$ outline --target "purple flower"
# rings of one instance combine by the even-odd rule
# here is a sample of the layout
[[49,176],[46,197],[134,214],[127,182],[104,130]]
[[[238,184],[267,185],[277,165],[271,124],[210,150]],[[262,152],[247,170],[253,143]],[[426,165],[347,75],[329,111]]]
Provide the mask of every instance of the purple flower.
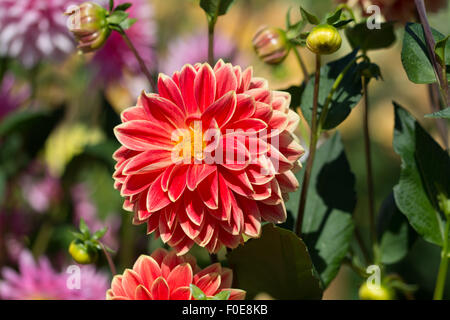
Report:
[[0,0],[0,55],[4,55],[17,58],[27,67],[31,67],[43,58],[52,59],[59,59],[74,51],[74,43],[68,30],[66,24],[66,20],[63,15],[69,5],[78,3],[81,0],[47,0],[43,1],[29,0]]
[[70,280],[69,277],[75,277],[74,273],[62,272],[55,272],[47,258],[42,257],[36,262],[30,252],[25,250],[20,255],[18,267],[18,272],[8,267],[2,268],[2,276],[3,280],[0,281],[0,298],[11,300],[104,300],[108,286],[108,278],[103,274],[96,272],[94,268],[87,266],[76,266],[75,269],[79,270],[79,286],[71,286],[70,284],[78,282]]
[[[181,70],[185,64],[191,64],[207,62],[208,58],[208,38],[206,32],[202,32],[175,39],[169,46],[165,61],[161,61],[161,72],[170,75],[177,70]],[[214,53],[216,61],[220,58],[227,62],[231,62],[233,64],[241,65],[245,64],[245,60],[238,52],[236,45],[232,40],[216,31],[214,45]]]
[[7,73],[4,77],[0,85],[0,120],[9,113],[15,110],[29,97],[30,93],[29,87],[25,86],[17,90],[16,91],[14,87],[15,83],[15,77],[11,74]]
[[[140,68],[137,60],[132,52],[128,47],[122,37],[118,32],[112,32],[104,46],[96,52],[91,62],[97,70],[97,75],[96,80],[107,83],[121,80],[124,70],[136,74],[140,73]],[[127,10],[130,18],[136,18],[137,22],[126,31],[127,35],[148,67],[155,63],[154,62],[155,53],[154,52],[156,26],[153,19],[153,9],[148,0],[115,0],[115,6],[128,2],[132,4],[131,8]],[[108,1],[97,0],[98,3],[107,8]]]

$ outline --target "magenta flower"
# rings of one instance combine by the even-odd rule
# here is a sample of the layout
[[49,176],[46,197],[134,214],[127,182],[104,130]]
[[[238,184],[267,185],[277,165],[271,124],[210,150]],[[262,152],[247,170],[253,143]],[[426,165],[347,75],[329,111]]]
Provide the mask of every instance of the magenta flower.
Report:
[[[105,44],[102,48],[95,53],[92,63],[97,70],[97,80],[106,83],[120,80],[124,70],[136,74],[140,73],[140,67],[134,55],[123,40],[121,35],[116,32],[112,32]],[[116,6],[127,2],[132,4],[131,8],[127,10],[130,18],[136,18],[137,22],[133,26],[126,30],[126,33],[148,67],[154,64],[154,52],[153,47],[155,43],[155,33],[156,27],[153,20],[153,9],[149,2],[145,0],[116,0],[114,3]],[[97,2],[107,8],[108,1],[99,1]]]
[[105,299],[106,290],[108,289],[108,280],[106,276],[97,272],[91,267],[80,267],[80,278],[79,287],[70,287],[68,277],[72,275],[64,271],[59,273],[54,270],[46,257],[42,257],[36,262],[29,251],[23,251],[20,256],[19,261],[19,270],[17,272],[10,268],[6,267],[2,269],[2,279],[0,282],[0,298],[11,300],[101,300]]
[[15,80],[14,76],[8,73],[4,77],[0,85],[0,120],[9,113],[15,110],[28,98],[30,94],[30,90],[27,86],[23,87],[18,90],[14,90]]
[[70,5],[80,2],[80,0],[48,0],[44,1],[28,0],[0,0],[0,55],[18,58],[25,66],[30,67],[42,59],[59,59],[74,51],[74,43],[66,25],[66,19],[62,15]]
[[[161,61],[160,68],[163,73],[170,75],[174,72],[181,69],[186,64],[191,64],[207,62],[208,58],[208,38],[206,32],[200,32],[187,36],[181,37],[171,42],[168,48],[165,60]],[[245,59],[239,53],[235,44],[227,37],[216,31],[214,45],[214,54],[217,60],[220,58],[235,65],[245,65]]]

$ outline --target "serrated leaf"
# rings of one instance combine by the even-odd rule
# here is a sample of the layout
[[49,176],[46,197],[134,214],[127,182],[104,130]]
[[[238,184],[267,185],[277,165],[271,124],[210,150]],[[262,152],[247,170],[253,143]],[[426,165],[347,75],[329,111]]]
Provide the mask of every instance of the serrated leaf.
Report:
[[[348,162],[339,133],[337,133],[320,147],[317,151],[310,182],[302,227],[302,236],[308,248],[314,265],[320,276],[325,288],[329,285],[338,273],[343,259],[348,252],[353,234],[353,226],[352,215],[356,204],[355,179]],[[296,217],[298,210],[301,189],[291,194],[285,208]],[[305,169],[296,174],[299,181],[303,181]]]
[[387,22],[380,24],[380,29],[368,29],[366,22],[362,22],[350,27],[345,29],[345,33],[348,40],[353,49],[359,48],[364,51],[374,50],[387,48],[394,44],[396,40],[396,37],[393,23]]
[[[332,97],[324,124],[323,129],[328,130],[333,129],[346,119],[352,109],[358,104],[362,97],[362,85],[356,62],[349,69]],[[355,50],[343,58],[330,62],[321,68],[319,95],[318,118],[320,117],[323,107],[334,84],[339,75],[346,67],[350,63],[354,60],[357,55],[357,50]],[[314,93],[315,77],[312,77],[306,86],[305,90],[302,97],[301,106],[302,113],[309,124],[311,124],[313,101]]]
[[[401,58],[402,58],[402,63],[405,70],[410,81],[419,84],[429,84],[437,82],[435,71],[428,54],[427,46],[422,25],[417,23],[408,23],[405,28]],[[443,34],[432,28],[432,35],[437,43],[446,38]],[[445,58],[445,64],[450,66],[450,42],[446,41]],[[447,79],[450,79],[450,75],[447,71]]]
[[202,290],[193,284],[190,284],[190,289],[191,293],[195,300],[207,300],[207,296],[205,294]]
[[[449,165],[448,154],[440,148],[436,142],[431,138],[408,112],[394,102],[395,120],[394,140],[393,144],[395,152],[400,155],[402,162],[402,168],[399,182],[394,188],[394,194],[396,203],[401,212],[407,217],[409,222],[414,229],[427,241],[435,244],[441,246],[443,242],[443,218],[439,212],[435,202],[437,197],[434,193],[436,189],[443,188],[445,192],[449,192],[449,183],[444,179],[448,179]],[[435,162],[438,158],[439,163]]]
[[305,10],[303,7],[300,7],[301,14],[304,21],[308,21],[311,24],[316,25],[320,24],[320,20],[314,15]]
[[268,294],[275,299],[320,299],[322,295],[322,291],[318,279],[315,275],[309,254],[303,241],[292,232],[275,226],[272,224],[265,224],[262,229],[262,236],[258,239],[252,239],[227,254],[228,260],[232,268],[237,287],[246,291],[249,299],[253,298],[259,293],[263,292]]
[[426,118],[435,118],[450,119],[450,107],[447,107],[447,108],[437,112],[430,114],[425,115]]

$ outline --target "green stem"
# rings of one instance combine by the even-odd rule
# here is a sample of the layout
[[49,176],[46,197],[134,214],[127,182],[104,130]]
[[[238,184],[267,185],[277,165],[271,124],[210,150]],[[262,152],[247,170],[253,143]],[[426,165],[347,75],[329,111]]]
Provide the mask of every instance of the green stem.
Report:
[[364,145],[366,165],[366,177],[367,183],[369,204],[368,205],[369,220],[370,232],[373,247],[378,246],[377,241],[376,228],[375,224],[374,199],[374,192],[373,171],[371,155],[370,135],[369,126],[369,106],[368,85],[367,80],[363,75],[362,81],[364,100],[364,114],[363,118],[364,140]]
[[317,118],[318,108],[319,91],[320,83],[321,55],[316,55],[316,63],[314,91],[313,106],[311,124],[311,129],[309,151],[309,155],[307,161],[300,199],[298,212],[297,217],[296,230],[296,234],[300,237],[302,229],[303,218],[306,205],[307,196],[309,185],[311,175],[317,146],[318,136],[319,138]]
[[444,291],[447,273],[448,268],[449,254],[449,243],[448,239],[450,230],[450,221],[447,221],[445,231],[444,233],[443,246],[441,254],[441,260],[437,280],[435,288],[434,296],[434,300],[442,300]]
[[217,23],[213,20],[210,21],[208,18],[208,63],[212,66],[214,63],[215,62],[214,57],[214,37],[215,23]]
[[141,70],[147,78],[154,92],[157,92],[157,85],[155,81],[150,72],[146,66],[144,61],[133,44],[128,36],[124,30],[122,28],[122,30],[118,32],[120,33],[127,45],[133,53],[135,56],[140,66]]
[[292,48],[299,64],[303,73],[305,83],[309,82],[310,78],[309,73],[302,57],[297,47],[296,46],[292,46]]

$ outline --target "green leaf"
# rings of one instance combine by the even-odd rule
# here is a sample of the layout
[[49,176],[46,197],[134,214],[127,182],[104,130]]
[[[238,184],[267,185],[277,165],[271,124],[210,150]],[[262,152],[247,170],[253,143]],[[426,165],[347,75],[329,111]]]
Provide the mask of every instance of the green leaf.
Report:
[[109,10],[112,11],[113,11],[114,7],[114,0],[109,0]]
[[418,236],[410,226],[407,219],[401,212],[396,205],[393,193],[391,193],[384,201],[380,209],[378,216],[377,231],[381,254],[381,262],[385,264],[393,264],[403,259],[408,253],[410,248]]
[[350,27],[345,29],[345,33],[348,40],[353,49],[359,48],[364,51],[374,50],[386,48],[390,47],[396,40],[393,23],[387,22],[380,24],[381,29],[368,29],[366,22],[362,22]]
[[228,11],[231,6],[235,1],[236,0],[200,0],[200,5],[210,19],[214,21],[216,20],[218,16],[225,15]]
[[[328,130],[333,129],[346,119],[350,113],[352,108],[354,108],[362,98],[362,85],[360,76],[356,62],[346,73],[335,93],[333,94],[324,125],[323,129]],[[332,88],[336,80],[340,74],[346,67],[350,63],[354,60],[357,55],[357,50],[354,51],[342,58],[331,62],[321,68],[319,95],[318,118],[319,118],[323,107]],[[302,97],[301,106],[302,113],[310,125],[311,123],[314,91],[315,77],[308,82]]]
[[446,36],[443,40],[438,41],[435,46],[435,52],[439,63],[444,69],[445,67],[445,59],[446,53],[445,55],[447,43],[448,39],[449,41],[450,36]]
[[93,239],[98,240],[102,238],[106,233],[108,229],[107,227],[103,227],[103,228],[97,231],[93,234]]
[[342,13],[342,9],[338,9],[332,14],[327,17],[327,19],[326,19],[328,24],[332,25],[340,20]]
[[231,292],[226,290],[222,291],[215,295],[212,300],[229,300],[229,299]]
[[[403,66],[410,81],[419,84],[429,84],[437,82],[435,72],[428,53],[427,46],[422,25],[417,23],[408,23],[405,28],[405,32],[403,42],[402,54],[401,54]],[[436,42],[439,43],[446,38],[443,34],[432,28],[432,34]],[[445,64],[450,65],[450,44],[447,40],[445,50]],[[450,79],[449,73],[447,71],[447,79]]]
[[241,246],[227,254],[228,260],[233,270],[236,286],[247,291],[247,298],[252,299],[258,294],[264,292],[276,299],[320,299],[322,295],[322,291],[320,287],[319,280],[316,278],[308,251],[303,241],[290,231],[276,227],[272,224],[265,224],[262,229],[262,236],[258,239],[251,239]]
[[437,112],[430,114],[425,115],[426,118],[437,118],[450,119],[450,107],[447,107],[447,108]]
[[125,30],[129,29],[129,28],[137,22],[137,19],[135,18],[128,18],[126,19],[119,24],[122,29]]
[[344,20],[340,20],[334,23],[333,26],[338,29],[340,29],[347,25],[348,24],[354,21],[353,19],[348,19]]
[[87,225],[84,220],[84,219],[81,218],[79,224],[79,229],[83,235],[90,235],[90,231]]
[[402,158],[402,165],[399,183],[394,187],[394,194],[396,203],[401,212],[407,217],[412,227],[427,241],[441,246],[443,242],[443,218],[439,211],[436,191],[440,190],[448,195],[449,189],[449,163],[448,154],[440,148],[438,144],[432,139],[406,110],[394,103],[395,117],[395,125],[393,146],[395,151]]
[[125,11],[129,9],[132,5],[132,3],[125,3],[118,5],[115,9],[114,7],[114,11]]
[[[352,214],[356,205],[355,178],[350,168],[339,133],[337,133],[318,149],[312,171],[302,228],[302,236],[309,250],[314,265],[320,276],[326,288],[337,274],[343,259],[348,252],[353,234],[353,228]],[[301,190],[289,195],[289,200],[286,204],[286,208],[295,216],[297,215]],[[302,182],[305,170],[301,170],[296,176]]]
[[190,289],[191,293],[195,300],[207,300],[207,298],[204,292],[199,288],[193,284],[190,284]]
[[304,21],[308,21],[311,24],[316,25],[320,24],[320,20],[314,15],[305,10],[303,7],[300,7],[301,14]]
[[127,19],[129,15],[127,12],[119,10],[120,11],[114,11],[108,18],[107,16],[107,21],[109,24],[113,24],[118,25]]

